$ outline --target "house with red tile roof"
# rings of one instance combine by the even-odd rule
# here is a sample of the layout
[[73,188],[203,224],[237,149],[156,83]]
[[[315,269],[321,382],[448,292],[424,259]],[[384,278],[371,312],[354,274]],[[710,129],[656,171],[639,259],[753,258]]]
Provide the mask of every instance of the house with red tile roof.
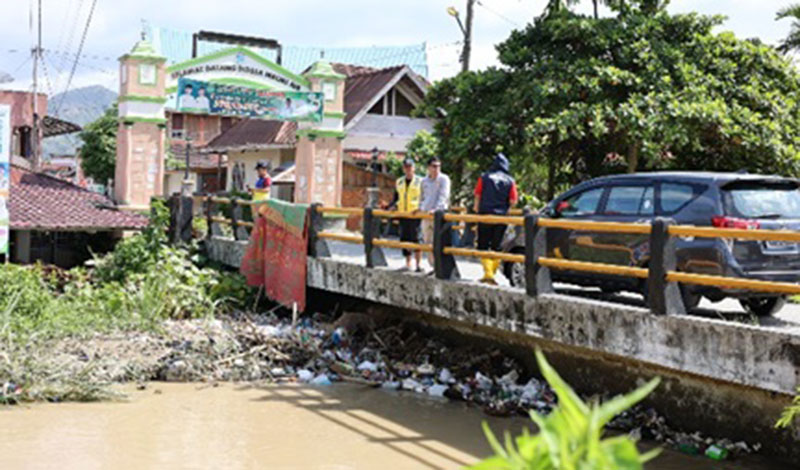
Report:
[[91,253],[102,253],[110,250],[126,231],[143,229],[148,224],[148,218],[141,214],[119,210],[109,197],[96,193],[64,180],[12,164],[8,208],[11,233],[10,244],[11,262],[28,263],[39,261],[64,267],[71,267],[82,263],[91,257]]

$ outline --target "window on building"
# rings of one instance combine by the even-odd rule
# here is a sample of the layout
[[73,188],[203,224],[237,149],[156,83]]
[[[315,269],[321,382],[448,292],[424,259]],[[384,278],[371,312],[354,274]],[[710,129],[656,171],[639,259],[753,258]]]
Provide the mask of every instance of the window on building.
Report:
[[182,114],[176,113],[171,115],[171,132],[170,136],[174,139],[184,139],[184,115]]
[[151,64],[139,64],[139,80],[140,84],[149,85],[156,85],[156,69],[155,65]]
[[32,144],[31,139],[32,135],[31,128],[27,126],[22,126],[18,128],[19,150],[19,155],[27,158],[31,156],[32,150]]
[[331,101],[335,100],[336,96],[336,84],[332,82],[323,82],[322,86],[322,90],[324,95],[324,99],[327,101]]
[[399,116],[410,116],[414,108],[414,106],[402,93],[395,90],[395,102],[394,115]]

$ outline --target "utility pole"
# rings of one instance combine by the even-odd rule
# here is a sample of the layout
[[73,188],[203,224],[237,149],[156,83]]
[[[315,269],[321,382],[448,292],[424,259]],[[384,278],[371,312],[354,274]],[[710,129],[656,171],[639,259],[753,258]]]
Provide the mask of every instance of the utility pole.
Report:
[[41,57],[42,50],[41,46],[42,32],[41,26],[42,10],[41,0],[38,0],[37,23],[37,45],[32,49],[33,71],[32,121],[31,144],[31,149],[32,153],[31,158],[32,170],[37,171],[40,165],[39,127],[38,92],[38,82],[37,78],[38,72],[38,64]]
[[447,13],[455,18],[463,35],[463,46],[460,60],[462,64],[462,72],[465,72],[469,70],[469,66],[471,51],[472,26],[474,5],[477,0],[467,0],[466,20],[466,27],[462,22],[458,10],[454,7],[447,7]]
[[471,52],[472,25],[473,21],[473,11],[475,0],[467,0],[466,21],[466,27],[464,33],[464,41],[462,63],[462,71],[469,71],[469,67]]

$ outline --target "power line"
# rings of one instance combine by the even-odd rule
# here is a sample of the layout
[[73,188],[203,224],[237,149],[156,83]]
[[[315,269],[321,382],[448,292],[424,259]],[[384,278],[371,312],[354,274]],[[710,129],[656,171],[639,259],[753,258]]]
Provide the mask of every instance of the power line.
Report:
[[489,12],[511,24],[518,27],[523,27],[520,24],[508,17],[488,7],[481,2],[481,0],[477,0],[476,3],[483,8]]
[[[97,0],[93,0],[81,38],[79,45],[77,54],[74,62],[73,63],[64,93],[68,91],[72,81],[78,62],[78,57],[82,52],[85,41],[91,21],[93,16],[93,12],[96,6]],[[59,110],[64,100],[63,95],[56,112]]]

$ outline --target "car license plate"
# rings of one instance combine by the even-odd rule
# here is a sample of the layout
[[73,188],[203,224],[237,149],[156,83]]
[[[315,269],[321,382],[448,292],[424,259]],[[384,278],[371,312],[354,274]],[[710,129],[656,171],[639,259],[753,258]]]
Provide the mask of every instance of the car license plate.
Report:
[[791,251],[793,252],[798,250],[798,245],[796,242],[778,241],[765,241],[765,248],[770,251]]

